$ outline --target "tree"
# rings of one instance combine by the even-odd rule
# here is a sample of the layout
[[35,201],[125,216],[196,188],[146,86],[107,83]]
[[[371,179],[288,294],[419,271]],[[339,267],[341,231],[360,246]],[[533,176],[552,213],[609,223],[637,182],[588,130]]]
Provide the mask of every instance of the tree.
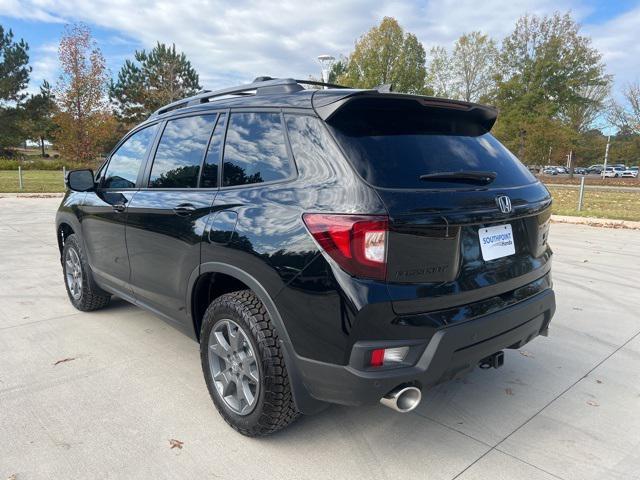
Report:
[[620,130],[624,130],[630,132],[640,135],[640,82],[636,82],[627,84],[623,87],[622,94],[624,101],[623,105],[613,100],[609,112],[609,121]]
[[[589,97],[588,93],[597,87],[609,85],[610,78],[606,76],[600,53],[592,47],[590,39],[580,35],[578,26],[569,14],[561,15],[557,13],[551,16],[524,16],[519,19],[513,32],[504,40],[500,51],[495,100],[501,111],[501,118],[496,127],[496,133],[505,143],[516,150],[522,161],[532,162],[546,153],[531,149],[532,145],[528,145],[534,131],[542,125],[540,118],[548,118],[547,128],[566,131],[571,128],[570,118],[573,112],[582,109],[583,115],[573,115],[575,119],[593,118],[592,113],[586,114],[589,109],[600,108],[597,97]],[[574,148],[575,135],[573,135],[566,149]],[[549,129],[548,135],[557,133]]]
[[583,100],[578,102],[573,102],[564,107],[561,113],[564,119],[571,127],[575,131],[579,133],[583,133],[591,128],[597,118],[601,116],[605,108],[605,103],[610,93],[612,77],[604,75],[602,83],[597,83],[586,85],[581,88],[579,93]]
[[144,50],[135,52],[134,57],[135,61],[126,60],[118,75],[117,81],[111,83],[109,90],[110,98],[115,105],[118,117],[127,124],[134,124],[144,119],[155,110],[169,103],[194,94],[201,89],[199,82],[199,76],[184,53],[177,53],[175,43],[170,47],[159,43],[148,53]]
[[495,68],[498,52],[494,41],[480,32],[474,31],[459,38],[454,46],[451,62],[456,80],[459,99],[476,102],[487,98],[494,86]]
[[452,65],[452,61],[450,56],[445,48],[441,46],[436,46],[431,49],[430,53],[431,59],[428,70],[427,77],[427,84],[432,94],[438,97],[449,98],[456,98],[456,88]]
[[498,52],[494,41],[480,32],[471,32],[460,37],[456,42],[451,53],[441,46],[436,46],[431,49],[430,54],[431,59],[428,66],[427,75],[427,84],[435,96],[474,102],[487,101],[494,88],[496,63]]
[[27,65],[29,61],[28,50],[28,44],[22,39],[18,42],[14,42],[14,36],[12,31],[5,32],[0,24],[0,102],[4,102],[9,101],[18,102],[25,98],[26,94],[23,91],[28,84],[31,67]]
[[382,84],[392,84],[395,91],[410,93],[420,93],[424,89],[426,73],[425,64],[425,50],[415,35],[405,32],[395,19],[386,16],[379,26],[374,27],[356,42],[354,50],[348,58],[346,72],[338,78],[340,83],[358,88],[372,88]]
[[59,110],[55,117],[55,122],[58,128],[55,135],[55,143],[63,155],[73,160],[85,162],[91,160],[104,151],[105,143],[112,138],[116,123],[107,105],[106,94],[108,84],[104,57],[91,36],[90,30],[84,25],[79,24],[66,27],[58,49],[62,73],[56,87],[56,98]]
[[23,127],[26,137],[31,140],[38,141],[41,148],[41,155],[45,157],[45,141],[51,139],[55,128],[55,124],[53,120],[56,110],[55,98],[52,92],[50,84],[45,80],[40,88],[40,93],[32,96],[25,101],[24,108],[24,114]]
[[342,56],[338,60],[334,62],[329,73],[328,83],[337,83],[341,77],[345,75],[347,71],[348,60]]
[[17,146],[24,138],[20,128],[21,112],[18,107],[19,102],[25,98],[24,90],[27,86],[31,69],[28,65],[29,59],[28,52],[29,46],[24,40],[14,41],[14,35],[10,29],[7,33],[0,24],[0,149]]

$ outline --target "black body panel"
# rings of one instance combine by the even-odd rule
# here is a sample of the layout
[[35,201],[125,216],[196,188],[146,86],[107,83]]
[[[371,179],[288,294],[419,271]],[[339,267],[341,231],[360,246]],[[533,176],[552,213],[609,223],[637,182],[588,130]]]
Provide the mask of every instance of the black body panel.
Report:
[[82,234],[91,267],[100,281],[118,288],[130,291],[130,267],[126,244],[125,230],[127,214],[127,208],[136,192],[129,190],[110,190],[99,193],[88,192],[79,208],[82,213],[80,219],[82,226]]
[[[131,271],[130,283],[135,298],[181,323],[191,325],[191,320],[186,317],[185,304],[187,288],[187,280],[192,271],[200,265],[200,244],[216,191],[189,191],[185,190],[169,191],[146,189],[137,192],[130,203],[127,214],[126,239]],[[192,208],[188,211],[185,206]]]

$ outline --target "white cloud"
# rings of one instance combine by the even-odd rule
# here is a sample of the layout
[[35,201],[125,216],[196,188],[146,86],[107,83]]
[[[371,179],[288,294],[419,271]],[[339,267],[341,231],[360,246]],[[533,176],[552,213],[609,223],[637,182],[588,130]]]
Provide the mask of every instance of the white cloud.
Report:
[[26,93],[32,94],[36,94],[40,92],[40,86],[45,79],[53,86],[58,75],[58,58],[57,54],[58,46],[57,42],[53,42],[38,46],[30,52],[32,71],[30,78],[30,83]]
[[[580,0],[486,0],[480,4],[475,0],[431,0],[425,1],[394,0],[373,3],[369,0],[329,0],[321,2],[237,0],[233,2],[214,0],[93,0],[0,0],[0,15],[49,21],[81,21],[113,30],[117,33],[108,42],[132,41],[131,54],[136,47],[151,48],[157,41],[173,43],[189,57],[200,74],[202,85],[207,88],[217,88],[262,75],[306,77],[310,74],[319,75],[319,66],[314,58],[320,53],[346,54],[351,50],[356,39],[387,14],[396,17],[404,28],[415,33],[427,49],[436,44],[450,45],[461,33],[478,29],[500,40],[512,30],[515,20],[524,13],[542,14],[571,9],[578,20],[586,17],[590,10]],[[594,43],[603,51],[612,73],[626,78],[638,71],[638,44],[635,38],[639,28],[640,8],[599,26],[585,30],[594,36]],[[43,60],[38,66],[39,71],[46,72],[52,63]]]
[[615,83],[618,88],[627,83],[640,80],[640,42],[638,41],[640,33],[640,6],[600,25],[586,27],[584,31],[592,37],[594,46],[603,54],[603,58],[607,65],[608,70],[615,75]]

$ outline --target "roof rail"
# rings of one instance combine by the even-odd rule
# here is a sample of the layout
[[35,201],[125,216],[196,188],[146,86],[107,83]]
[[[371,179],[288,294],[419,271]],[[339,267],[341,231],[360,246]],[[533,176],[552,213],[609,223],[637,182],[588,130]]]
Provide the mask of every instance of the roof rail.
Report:
[[162,107],[151,114],[151,117],[161,115],[170,111],[195,105],[206,103],[212,98],[230,95],[245,95],[255,90],[257,94],[284,93],[292,93],[303,89],[302,85],[308,85],[327,86],[333,88],[349,88],[339,85],[308,80],[298,80],[290,78],[282,78],[278,79],[266,76],[262,76],[256,78],[252,83],[213,91],[204,90],[193,96],[176,101]]

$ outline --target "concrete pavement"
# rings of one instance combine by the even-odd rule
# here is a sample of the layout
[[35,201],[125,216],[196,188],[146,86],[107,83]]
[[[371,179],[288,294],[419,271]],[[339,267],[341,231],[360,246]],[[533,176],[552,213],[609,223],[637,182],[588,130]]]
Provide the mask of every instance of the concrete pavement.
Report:
[[[248,439],[231,430],[218,415],[209,398],[201,372],[197,345],[151,314],[116,299],[106,310],[87,314],[76,311],[66,299],[52,221],[60,198],[0,198],[0,478],[33,479],[177,479],[181,478],[262,479],[364,478],[487,479],[640,479],[640,263],[638,259],[640,231],[604,229],[575,225],[553,224],[550,240],[555,252],[554,277],[559,307],[548,338],[539,337],[519,351],[507,351],[503,369],[487,371],[476,370],[464,379],[444,384],[428,392],[418,410],[403,416],[381,406],[361,408],[332,407],[317,416],[303,418],[286,430],[266,439]],[[171,448],[171,439],[183,442],[182,448]]]

